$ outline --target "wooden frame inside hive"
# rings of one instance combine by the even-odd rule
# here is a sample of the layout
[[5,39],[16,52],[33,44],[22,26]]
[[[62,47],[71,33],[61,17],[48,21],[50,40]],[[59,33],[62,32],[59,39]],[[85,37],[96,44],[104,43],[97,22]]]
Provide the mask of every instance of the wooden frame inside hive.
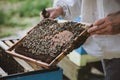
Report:
[[79,23],[75,22],[65,21],[67,22],[58,22],[57,20],[49,19],[45,19],[39,22],[41,23],[38,24],[26,34],[23,38],[10,48],[6,51],[8,53],[12,55],[23,59],[34,63],[41,66],[45,68],[48,68],[55,65],[70,52],[74,49],[78,48],[79,46],[83,44],[88,37],[89,35],[86,30],[87,30],[86,25],[84,24]]

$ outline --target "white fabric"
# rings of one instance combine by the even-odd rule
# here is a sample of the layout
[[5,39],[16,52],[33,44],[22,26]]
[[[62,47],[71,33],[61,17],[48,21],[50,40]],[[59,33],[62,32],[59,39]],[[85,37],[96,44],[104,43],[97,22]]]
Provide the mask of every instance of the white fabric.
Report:
[[89,40],[88,38],[87,40],[84,44],[83,46],[86,51],[90,54],[94,56],[96,56],[107,59],[118,58],[120,58],[120,34],[116,35],[113,35],[115,36],[109,35],[101,35],[97,36],[99,35],[94,35],[90,37],[89,36]]
[[[80,15],[82,16],[82,22],[92,23],[97,20],[104,17],[110,13],[113,12],[119,11],[120,9],[120,0],[81,0],[83,1],[79,0],[56,0],[54,4],[54,6],[57,6],[58,5],[63,7],[65,15],[64,18],[67,19],[71,20],[72,19]],[[83,46],[84,48],[87,52],[89,54],[100,57],[108,59],[115,58],[120,58],[120,34],[116,35],[94,35],[88,38],[86,42],[85,42]]]
[[71,20],[79,16],[81,12],[81,1],[83,0],[54,0],[54,5],[53,3],[54,8],[56,6],[62,6],[64,9],[64,14],[65,12],[64,19],[69,20]]

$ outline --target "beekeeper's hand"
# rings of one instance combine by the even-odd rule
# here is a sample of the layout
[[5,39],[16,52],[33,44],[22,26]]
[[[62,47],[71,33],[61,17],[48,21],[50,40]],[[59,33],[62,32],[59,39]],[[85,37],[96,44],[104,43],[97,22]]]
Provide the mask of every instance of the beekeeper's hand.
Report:
[[120,11],[119,10],[118,12],[111,14],[104,18],[97,21],[93,24],[93,27],[89,28],[88,31],[90,34],[94,34],[107,35],[119,34],[120,32]]
[[[52,19],[56,18],[61,15],[63,14],[63,8],[59,6],[52,8],[46,8],[46,10],[49,14],[49,17],[47,18],[52,18]],[[40,12],[40,16],[43,20],[45,18],[42,13],[43,12]]]

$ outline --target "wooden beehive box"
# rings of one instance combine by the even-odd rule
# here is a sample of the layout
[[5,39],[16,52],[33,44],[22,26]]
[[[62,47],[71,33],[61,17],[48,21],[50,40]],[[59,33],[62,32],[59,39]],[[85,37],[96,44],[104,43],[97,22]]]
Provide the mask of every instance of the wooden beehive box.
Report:
[[[16,62],[12,57],[6,54],[4,50],[0,47],[0,76],[7,76],[8,74],[19,73],[24,71],[23,67]],[[13,68],[10,68],[11,67]]]
[[[18,42],[18,39],[12,39],[8,40],[0,40],[0,80],[17,80],[15,79],[20,80],[39,80],[37,79],[46,80],[62,80],[63,73],[61,68],[60,70],[59,66],[58,68],[57,66],[51,69],[47,69],[41,68],[41,67],[25,61],[16,57],[10,55],[5,52],[5,50],[12,46],[13,45],[17,42]],[[54,78],[53,76],[54,74]]]
[[21,39],[14,45],[6,51],[8,53],[16,57],[18,57],[22,59],[26,60],[45,68],[49,68],[55,65],[70,52],[74,49],[79,47],[79,46],[83,44],[88,37],[89,35],[86,30],[87,30],[87,25],[75,22],[65,21],[67,22],[58,22],[57,20],[49,19],[45,19],[41,21],[39,21],[41,22],[34,27]]

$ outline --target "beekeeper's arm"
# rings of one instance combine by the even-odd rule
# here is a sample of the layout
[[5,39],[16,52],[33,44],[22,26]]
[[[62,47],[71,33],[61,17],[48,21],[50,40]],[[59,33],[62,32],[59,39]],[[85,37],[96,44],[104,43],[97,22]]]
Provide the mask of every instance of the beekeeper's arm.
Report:
[[81,6],[81,0],[54,0],[53,7],[51,8],[46,8],[46,9],[50,14],[49,18],[55,18],[59,16],[63,16],[61,17],[67,20],[71,20],[79,16],[80,16]]

